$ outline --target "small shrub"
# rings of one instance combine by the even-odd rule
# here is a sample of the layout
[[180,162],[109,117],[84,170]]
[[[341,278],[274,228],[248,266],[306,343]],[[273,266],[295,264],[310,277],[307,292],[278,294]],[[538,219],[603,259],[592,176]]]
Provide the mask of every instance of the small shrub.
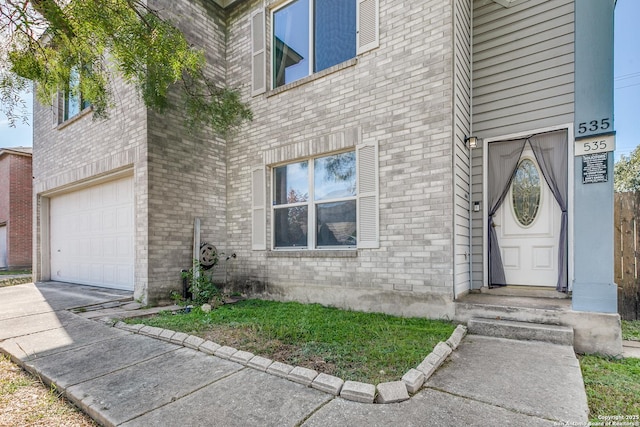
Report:
[[[214,283],[210,275],[206,273],[199,263],[195,262],[192,268],[183,274],[183,278],[187,278],[190,285],[189,290],[192,295],[192,302],[196,305],[201,305],[206,303],[210,303],[214,306],[220,305],[216,302],[222,298],[221,292]],[[193,273],[197,271],[197,275]]]

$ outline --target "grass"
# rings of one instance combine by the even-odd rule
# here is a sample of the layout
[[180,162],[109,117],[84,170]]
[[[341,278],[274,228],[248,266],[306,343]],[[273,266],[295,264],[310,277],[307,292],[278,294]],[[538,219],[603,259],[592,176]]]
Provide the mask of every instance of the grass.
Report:
[[247,300],[231,305],[226,305],[205,314],[198,307],[190,313],[175,314],[164,313],[151,318],[130,320],[131,323],[141,323],[194,335],[289,364],[307,367],[349,380],[376,383],[399,380],[408,370],[417,366],[438,342],[447,340],[455,328],[454,323],[418,318],[404,318],[374,313],[365,313],[329,308],[316,304],[283,303],[258,300]]
[[32,426],[77,427],[98,426],[91,419],[65,400],[53,389],[47,388],[44,384],[15,365],[5,356],[0,353],[0,426]]
[[[580,356],[580,362],[587,395],[591,421],[605,421],[612,416],[640,416],[640,359],[629,358],[625,359],[616,359],[592,355]],[[626,421],[633,420],[629,417]],[[639,418],[635,418],[636,423]]]
[[622,320],[622,336],[624,340],[640,341],[640,320],[628,321]]
[[0,270],[0,276],[6,275],[4,276],[11,275],[17,275],[30,274],[33,272],[30,270]]

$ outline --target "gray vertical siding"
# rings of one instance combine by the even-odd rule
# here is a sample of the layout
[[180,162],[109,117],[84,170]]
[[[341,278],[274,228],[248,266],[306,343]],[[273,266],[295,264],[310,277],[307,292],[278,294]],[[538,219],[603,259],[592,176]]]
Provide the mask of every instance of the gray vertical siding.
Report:
[[530,0],[508,9],[493,2],[478,1],[474,2],[473,55],[473,127],[475,132],[485,137],[497,136],[526,131],[552,125],[568,123],[573,120],[574,104],[574,6],[572,0]]
[[[574,0],[528,0],[510,8],[506,8],[490,0],[475,0],[473,7],[473,105],[472,125],[474,135],[484,138],[506,135],[574,122]],[[482,212],[473,213],[472,236],[474,289],[481,285],[483,277],[483,229]],[[473,152],[472,201],[482,201],[482,150],[486,149],[486,143],[481,148]]]
[[470,270],[469,266],[470,246],[469,209],[469,152],[465,145],[465,137],[470,134],[471,100],[471,0],[454,1],[454,14],[453,18],[454,32],[454,113],[453,123],[454,129],[454,154],[453,158],[455,174],[454,191],[454,226],[455,290],[456,296],[470,289]]

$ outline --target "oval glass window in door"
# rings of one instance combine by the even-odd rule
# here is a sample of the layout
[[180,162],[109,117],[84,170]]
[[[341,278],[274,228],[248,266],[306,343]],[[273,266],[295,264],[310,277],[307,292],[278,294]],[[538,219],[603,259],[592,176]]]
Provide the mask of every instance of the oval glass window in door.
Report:
[[521,160],[516,171],[512,184],[512,200],[515,216],[520,224],[526,227],[531,225],[534,221],[539,210],[541,195],[541,179],[539,171],[533,161],[526,159]]

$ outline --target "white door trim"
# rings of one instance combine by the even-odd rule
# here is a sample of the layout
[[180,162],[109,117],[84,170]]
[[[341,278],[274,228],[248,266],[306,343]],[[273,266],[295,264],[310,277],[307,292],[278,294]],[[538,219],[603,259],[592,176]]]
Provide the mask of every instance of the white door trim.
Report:
[[568,291],[572,290],[574,279],[574,223],[573,219],[574,205],[574,141],[573,123],[559,125],[536,129],[529,131],[503,135],[495,137],[484,138],[482,146],[482,174],[483,178],[482,191],[483,220],[482,225],[483,247],[483,286],[488,286],[488,236],[486,232],[486,225],[488,221],[488,172],[486,167],[488,160],[488,144],[497,141],[521,138],[530,135],[564,129],[568,130],[568,157],[567,161],[568,187],[567,215],[568,221],[568,236],[567,240],[568,252],[567,266],[568,276]]

